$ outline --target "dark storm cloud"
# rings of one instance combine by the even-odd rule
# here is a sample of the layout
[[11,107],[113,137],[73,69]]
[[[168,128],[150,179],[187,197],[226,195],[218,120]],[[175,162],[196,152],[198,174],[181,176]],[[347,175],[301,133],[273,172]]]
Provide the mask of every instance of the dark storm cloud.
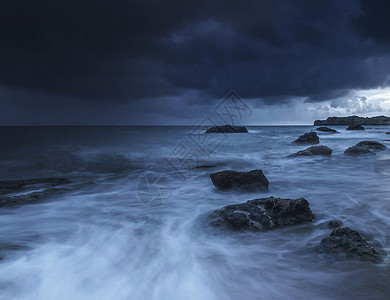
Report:
[[87,101],[85,107],[91,107],[90,101],[122,104],[130,101],[180,95],[197,89],[204,100],[223,97],[232,88],[245,98],[257,98],[268,104],[274,104],[286,102],[295,97],[306,97],[308,102],[319,102],[347,94],[350,89],[364,89],[386,85],[390,63],[389,50],[385,44],[390,40],[387,2],[375,0],[366,1],[350,0],[266,0],[232,1],[132,0],[89,1],[15,0],[0,4],[0,86],[15,89],[32,90],[35,101],[49,101],[47,97],[37,97],[37,92]]

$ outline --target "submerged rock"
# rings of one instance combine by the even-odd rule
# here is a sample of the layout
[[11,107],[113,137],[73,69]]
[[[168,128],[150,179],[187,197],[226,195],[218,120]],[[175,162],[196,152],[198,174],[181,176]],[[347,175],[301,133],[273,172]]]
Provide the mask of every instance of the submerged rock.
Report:
[[226,125],[222,126],[215,126],[208,129],[207,130],[205,133],[248,133],[248,131],[246,127],[242,126],[237,126]]
[[305,133],[305,134],[300,136],[297,140],[294,141],[295,144],[319,144],[319,139],[318,135],[314,132],[308,132],[310,133]]
[[378,142],[374,141],[362,141],[355,145],[358,147],[363,147],[368,149],[382,151],[380,150],[385,150],[386,146]]
[[312,146],[302,151],[298,151],[297,153],[289,155],[289,157],[302,156],[311,156],[320,155],[327,156],[331,155],[332,151],[329,147],[325,146]]
[[330,235],[330,236],[323,239],[320,244],[320,250],[324,252],[331,253],[341,258],[347,258],[354,259],[371,261],[376,262],[381,262],[385,256],[385,252],[381,249],[377,249],[369,242],[360,235],[357,231],[353,230],[348,227],[344,227],[334,230]]
[[340,228],[343,224],[343,222],[339,220],[332,220],[328,222],[328,227],[331,228]]
[[67,184],[71,183],[71,181],[65,178],[37,178],[35,179],[10,180],[4,181],[0,181],[0,194],[3,194],[13,192],[17,192],[33,187],[55,187],[60,185]]
[[390,135],[390,132],[385,133],[388,135]]
[[314,216],[307,200],[303,198],[297,199],[285,199],[270,197],[267,198],[251,200],[241,204],[229,205],[215,211],[210,216],[212,225],[232,230],[242,231],[246,230],[253,231],[261,231],[270,230],[279,227],[313,221]]
[[334,129],[327,127],[320,127],[316,128],[317,131],[326,132],[333,133],[337,133],[338,131]]
[[347,127],[346,130],[365,130],[365,128],[361,125],[351,125]]
[[0,207],[9,206],[32,204],[39,203],[45,200],[50,197],[65,191],[65,189],[55,188],[51,188],[41,191],[36,191],[28,193],[23,195],[11,196],[5,195],[7,196],[1,195],[0,198]]
[[211,173],[210,177],[215,187],[221,190],[233,189],[252,190],[262,190],[267,191],[269,186],[269,182],[261,170],[253,170],[249,172],[240,172],[228,170],[224,170],[216,173]]

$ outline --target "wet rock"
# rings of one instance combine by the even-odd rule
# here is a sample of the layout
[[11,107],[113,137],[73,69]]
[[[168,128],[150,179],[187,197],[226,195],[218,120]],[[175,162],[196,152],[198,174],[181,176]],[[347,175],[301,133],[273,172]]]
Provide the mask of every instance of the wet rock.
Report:
[[314,132],[308,132],[310,133],[305,133],[305,134],[300,136],[296,141],[293,142],[296,144],[319,144],[319,139],[318,135]]
[[237,126],[226,125],[222,126],[215,126],[208,129],[207,130],[205,133],[246,133],[248,132],[246,127],[242,126]]
[[249,172],[238,172],[229,170],[225,170],[220,172],[210,174],[210,177],[215,187],[221,190],[236,189],[251,191],[260,190],[267,191],[269,186],[269,182],[261,170],[253,170]]
[[329,220],[328,227],[331,228],[340,228],[343,224],[343,222],[339,220],[331,220],[330,222]]
[[320,155],[327,156],[331,155],[332,151],[329,147],[325,146],[312,146],[302,151],[298,151],[297,153],[289,155],[289,157],[302,156],[311,156]]
[[337,133],[338,131],[334,129],[327,127],[319,127],[315,129],[318,131],[332,133]]
[[264,231],[284,226],[298,224],[311,221],[314,216],[310,209],[308,201],[304,198],[296,199],[285,199],[271,197],[267,198],[251,200],[241,204],[229,205],[215,211],[210,215],[211,223],[212,225],[232,230],[243,231],[247,230],[252,231]]
[[356,145],[349,148],[344,152],[344,154],[349,155],[371,154],[373,155],[376,154],[372,151],[380,151],[385,150],[386,146],[378,142],[374,141],[363,141],[356,144]]
[[361,125],[351,125],[347,127],[346,130],[365,130],[365,128]]
[[376,154],[369,149],[365,147],[360,147],[355,145],[355,146],[350,147],[346,150],[345,150],[344,154],[346,155],[355,156],[365,154],[375,155]]
[[385,150],[386,146],[378,142],[374,141],[362,141],[355,145],[358,147],[363,147],[372,150],[376,150],[378,151]]
[[355,259],[359,260],[372,261],[377,263],[382,261],[386,254],[382,249],[377,249],[369,242],[360,235],[357,231],[353,230],[348,227],[345,227],[334,230],[330,235],[330,236],[323,239],[320,244],[320,251],[333,254],[340,258],[347,259]]
[[385,133],[388,135],[390,135],[390,132]]

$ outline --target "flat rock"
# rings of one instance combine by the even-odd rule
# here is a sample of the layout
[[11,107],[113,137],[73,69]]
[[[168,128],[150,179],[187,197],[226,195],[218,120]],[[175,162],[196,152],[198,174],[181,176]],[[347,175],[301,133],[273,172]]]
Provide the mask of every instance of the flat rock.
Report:
[[368,261],[372,261],[378,263],[382,261],[386,254],[382,249],[377,249],[369,242],[360,235],[357,231],[353,230],[348,227],[345,227],[334,230],[330,235],[330,236],[323,239],[320,244],[320,251],[333,254],[343,259],[354,259]]
[[215,226],[238,231],[263,231],[285,226],[299,224],[312,221],[314,217],[307,200],[303,198],[297,199],[285,199],[271,197],[259,199],[251,200],[241,204],[229,205],[214,211],[210,216],[211,224]]
[[318,135],[314,132],[308,132],[310,133],[305,133],[305,134],[300,136],[297,140],[294,141],[295,144],[319,144],[319,139]]
[[237,126],[226,125],[222,126],[215,126],[208,129],[207,129],[205,133],[248,133],[248,131],[246,127],[242,126]]
[[337,133],[338,131],[334,129],[327,127],[319,127],[315,129],[318,131],[332,133]]
[[210,174],[210,177],[214,185],[217,189],[224,190],[232,189],[251,190],[260,190],[267,191],[269,186],[269,182],[265,175],[263,174],[262,170],[253,170],[249,172],[240,172],[228,170],[224,170],[219,172]]
[[314,156],[319,155],[328,156],[332,154],[332,151],[329,147],[320,145],[322,146],[312,146],[304,150],[300,151],[297,152],[297,153],[289,155],[289,157],[302,156]]
[[361,125],[351,125],[347,127],[346,130],[365,130],[365,128]]

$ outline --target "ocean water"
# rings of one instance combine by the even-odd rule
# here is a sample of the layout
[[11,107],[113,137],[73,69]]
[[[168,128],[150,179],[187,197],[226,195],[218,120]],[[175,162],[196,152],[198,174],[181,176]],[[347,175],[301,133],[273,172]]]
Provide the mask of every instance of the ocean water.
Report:
[[[311,126],[249,127],[249,134],[203,134],[200,128],[189,127],[0,127],[0,180],[64,178],[70,181],[54,187],[46,182],[30,184],[18,189],[7,191],[7,196],[24,197],[35,191],[47,191],[44,197],[31,204],[0,207],[0,299],[247,299],[390,299],[390,276],[389,257],[381,264],[349,260],[339,260],[319,253],[317,247],[321,239],[331,234],[326,222],[337,218],[390,253],[390,148],[371,156],[349,157],[343,154],[344,150],[362,140],[376,140],[390,147],[390,136],[385,134],[390,128],[385,126],[367,126],[365,131],[345,131],[345,127],[334,127],[341,132],[337,134],[319,133],[321,143],[333,149],[332,157],[305,157],[287,158],[291,154],[307,147],[290,144],[300,135],[315,128]],[[204,221],[209,213],[226,205],[269,196],[307,199],[316,218],[313,222],[264,232],[234,232],[217,230]],[[233,192],[216,191],[208,174],[225,169],[244,171],[261,168],[270,182],[270,191],[265,193]]]

